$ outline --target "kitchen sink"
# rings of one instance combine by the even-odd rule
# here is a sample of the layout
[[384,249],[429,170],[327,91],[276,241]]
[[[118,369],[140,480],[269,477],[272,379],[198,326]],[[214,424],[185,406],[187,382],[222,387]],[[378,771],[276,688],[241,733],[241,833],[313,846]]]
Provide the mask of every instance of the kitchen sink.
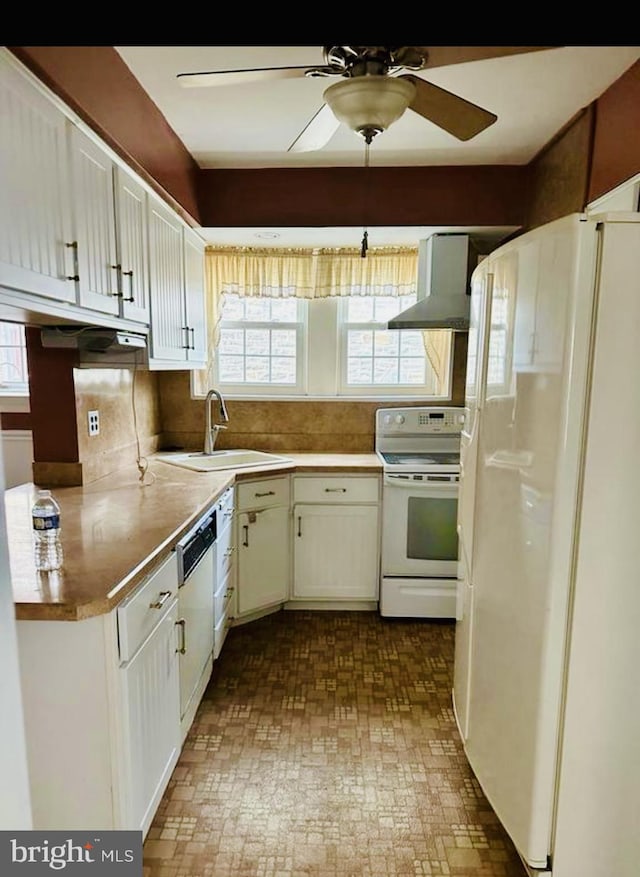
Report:
[[216,451],[209,455],[199,452],[157,454],[155,458],[163,462],[196,471],[205,472],[239,468],[251,466],[258,466],[292,462],[290,458],[266,452],[248,449],[232,449]]

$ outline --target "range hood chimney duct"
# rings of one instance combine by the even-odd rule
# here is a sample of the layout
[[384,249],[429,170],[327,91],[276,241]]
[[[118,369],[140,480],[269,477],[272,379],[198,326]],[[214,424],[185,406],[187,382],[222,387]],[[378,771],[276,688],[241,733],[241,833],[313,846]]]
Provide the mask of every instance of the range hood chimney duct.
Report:
[[469,286],[470,277],[474,267],[471,261],[472,248],[468,234],[435,234],[419,242],[418,251],[417,303],[389,320],[387,329],[450,329],[458,331],[468,330],[470,301]]

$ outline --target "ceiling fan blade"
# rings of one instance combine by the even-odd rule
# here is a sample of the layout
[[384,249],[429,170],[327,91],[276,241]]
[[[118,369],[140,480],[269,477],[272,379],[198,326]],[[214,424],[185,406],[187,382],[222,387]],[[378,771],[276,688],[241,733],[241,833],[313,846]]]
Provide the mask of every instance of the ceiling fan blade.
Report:
[[408,74],[398,78],[410,80],[416,86],[416,93],[410,104],[409,108],[459,139],[465,141],[471,139],[496,121],[498,116],[458,96],[416,76]]
[[424,46],[419,48],[427,53],[427,61],[424,69],[477,61],[560,48],[562,46]]
[[177,74],[177,79],[180,85],[187,87],[204,87],[237,85],[250,82],[304,77],[310,66],[300,67],[258,68],[254,69],[184,73]]
[[331,110],[328,104],[323,104],[299,135],[288,148],[287,152],[304,152],[318,150],[328,143],[339,127],[340,123]]

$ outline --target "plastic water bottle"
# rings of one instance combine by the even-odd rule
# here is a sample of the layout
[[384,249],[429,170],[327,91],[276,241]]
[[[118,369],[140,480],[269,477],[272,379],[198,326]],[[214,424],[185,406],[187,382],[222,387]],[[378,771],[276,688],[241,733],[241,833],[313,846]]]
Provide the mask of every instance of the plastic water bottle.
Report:
[[50,490],[39,490],[34,504],[32,508],[32,521],[34,537],[35,565],[37,570],[46,571],[56,570],[62,568],[63,558],[62,545],[60,535],[60,509]]

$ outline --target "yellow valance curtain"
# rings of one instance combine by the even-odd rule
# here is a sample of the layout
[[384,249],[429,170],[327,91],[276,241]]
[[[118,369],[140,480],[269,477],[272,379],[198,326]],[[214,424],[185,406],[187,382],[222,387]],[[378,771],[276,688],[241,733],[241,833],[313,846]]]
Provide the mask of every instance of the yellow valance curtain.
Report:
[[415,293],[417,277],[417,248],[385,248],[369,248],[366,258],[362,258],[359,249],[321,249],[317,251],[314,297],[321,298],[332,296],[387,296],[396,297]]

